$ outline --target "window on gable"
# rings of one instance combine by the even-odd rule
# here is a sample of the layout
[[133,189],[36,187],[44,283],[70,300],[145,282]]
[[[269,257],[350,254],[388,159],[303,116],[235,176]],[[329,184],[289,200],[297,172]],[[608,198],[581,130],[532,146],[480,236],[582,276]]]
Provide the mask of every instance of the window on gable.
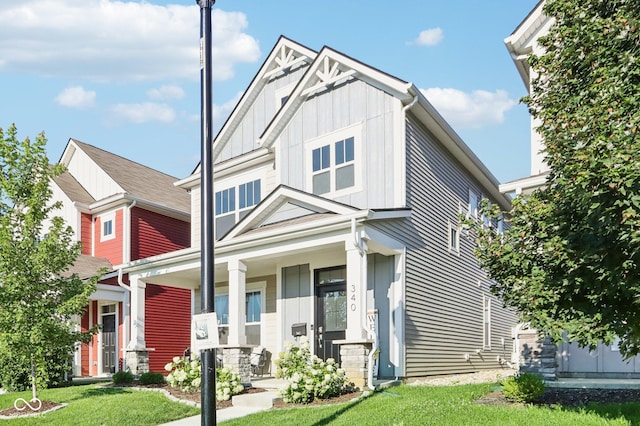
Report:
[[239,209],[244,209],[255,205],[259,203],[261,198],[260,181],[259,179],[254,181],[239,185]]
[[327,145],[317,148],[312,151],[313,190],[313,194],[323,194],[331,191],[331,184],[330,167],[331,163],[330,154],[330,145]]
[[335,143],[336,173],[336,190],[340,190],[346,188],[354,186],[354,140],[353,136]]
[[230,212],[235,211],[235,186],[221,191],[216,192],[215,197],[216,210],[215,215],[221,215]]
[[115,238],[115,213],[111,212],[113,213],[108,213],[100,216],[101,229],[100,232],[100,240],[103,241]]
[[312,175],[311,180],[312,192],[317,195],[340,191],[346,189],[356,187],[355,154],[355,140],[352,135],[344,139],[333,140],[330,144],[325,144],[317,147],[311,150],[311,155]]

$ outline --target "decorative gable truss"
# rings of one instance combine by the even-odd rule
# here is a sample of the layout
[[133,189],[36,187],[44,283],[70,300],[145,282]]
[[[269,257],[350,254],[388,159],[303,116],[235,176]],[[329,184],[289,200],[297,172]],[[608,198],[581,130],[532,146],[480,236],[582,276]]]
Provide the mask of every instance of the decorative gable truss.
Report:
[[292,45],[287,43],[279,43],[279,47],[274,50],[275,55],[272,56],[272,60],[268,63],[265,64],[266,70],[262,76],[262,79],[269,80],[273,79],[285,71],[294,69],[296,66],[312,62],[312,58],[307,54],[297,49]]
[[300,96],[307,97],[317,92],[321,91],[349,78],[356,74],[356,70],[347,68],[339,63],[338,61],[325,55],[321,62],[321,64],[315,72],[315,79],[310,80],[310,86],[305,89]]

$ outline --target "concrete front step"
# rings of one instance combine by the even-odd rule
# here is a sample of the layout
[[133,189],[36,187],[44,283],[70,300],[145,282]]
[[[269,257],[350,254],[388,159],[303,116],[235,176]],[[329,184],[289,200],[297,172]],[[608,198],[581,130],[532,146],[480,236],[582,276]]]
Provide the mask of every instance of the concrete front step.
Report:
[[278,392],[273,390],[268,390],[264,392],[251,393],[249,394],[236,395],[232,397],[232,403],[234,407],[239,407],[256,408],[267,409],[272,408],[274,399],[280,398]]

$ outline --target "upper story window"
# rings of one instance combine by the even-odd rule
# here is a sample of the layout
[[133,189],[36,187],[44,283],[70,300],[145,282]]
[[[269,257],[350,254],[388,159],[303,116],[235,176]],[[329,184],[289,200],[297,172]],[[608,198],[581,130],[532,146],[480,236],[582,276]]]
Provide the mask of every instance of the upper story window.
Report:
[[220,191],[216,192],[215,196],[216,210],[216,215],[224,214],[235,210],[235,188],[233,187]]
[[326,194],[338,195],[344,191],[352,192],[360,186],[356,171],[357,164],[358,136],[361,132],[361,126],[357,125],[318,139],[308,144],[308,152],[310,164],[310,176],[308,184],[312,193],[319,195]]
[[239,186],[239,209],[247,208],[255,205],[259,203],[261,199],[260,179],[250,182],[246,183]]
[[223,236],[242,218],[252,210],[248,209],[261,201],[261,184],[260,179],[257,179],[224,189],[215,193],[215,217],[216,215],[215,229],[216,239],[220,239]]
[[115,238],[115,220],[116,220],[114,211],[100,216],[101,230],[100,236],[100,240],[103,241]]

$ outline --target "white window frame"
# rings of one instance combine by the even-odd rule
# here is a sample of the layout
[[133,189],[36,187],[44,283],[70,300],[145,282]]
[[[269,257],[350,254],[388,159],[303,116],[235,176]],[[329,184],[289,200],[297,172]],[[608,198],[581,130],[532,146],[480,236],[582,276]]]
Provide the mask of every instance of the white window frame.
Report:
[[482,301],[482,318],[483,340],[483,349],[487,350],[491,350],[491,327],[492,323],[491,318],[491,298],[483,294]]
[[469,200],[468,217],[475,218],[473,219],[478,219],[479,214],[479,201],[481,198],[478,194],[471,189],[469,189]]
[[[357,192],[362,190],[362,158],[361,149],[363,125],[359,123],[319,137],[311,139],[305,142],[305,157],[304,168],[306,177],[305,182],[308,193],[313,193],[313,179],[314,175],[321,172],[313,172],[313,151],[324,146],[329,145],[330,159],[328,169],[323,169],[322,172],[328,171],[330,176],[330,191],[319,195],[325,197],[338,197]],[[354,160],[351,162],[346,162],[336,166],[336,143],[352,137],[354,141]],[[336,173],[337,169],[353,164],[354,170],[354,185],[340,190],[336,190]]]
[[[258,282],[247,282],[245,289],[245,302],[247,293],[260,292],[260,301],[261,305],[260,318],[260,322],[246,322],[246,311],[245,314],[245,327],[248,325],[260,325],[260,344],[264,345],[266,341],[266,333],[264,320],[266,299],[266,289],[267,285],[265,280]],[[229,296],[229,287],[216,287],[216,296]],[[226,328],[228,334],[228,324],[224,325],[219,325],[218,328]]]
[[451,253],[459,255],[460,253],[460,227],[448,221],[447,231],[448,233],[448,249]]
[[[115,212],[109,212],[99,216],[100,224],[100,241],[106,241],[111,240],[116,238],[116,216]],[[109,222],[110,220],[112,224],[111,227],[111,233],[105,235],[105,224]]]

